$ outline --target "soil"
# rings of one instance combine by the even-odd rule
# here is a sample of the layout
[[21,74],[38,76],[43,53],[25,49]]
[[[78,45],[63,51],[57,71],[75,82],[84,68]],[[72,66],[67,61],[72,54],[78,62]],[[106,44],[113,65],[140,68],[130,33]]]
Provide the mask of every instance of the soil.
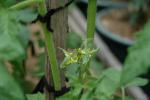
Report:
[[109,13],[111,14],[108,14],[104,16],[103,15],[102,21],[102,25],[107,29],[112,32],[117,34],[125,38],[127,38],[131,40],[134,40],[135,38],[135,33],[141,29],[139,28],[143,27],[139,24],[140,25],[136,25],[133,27],[130,22],[130,18],[129,15],[131,12],[130,13],[128,9],[115,9],[117,10],[113,10]]

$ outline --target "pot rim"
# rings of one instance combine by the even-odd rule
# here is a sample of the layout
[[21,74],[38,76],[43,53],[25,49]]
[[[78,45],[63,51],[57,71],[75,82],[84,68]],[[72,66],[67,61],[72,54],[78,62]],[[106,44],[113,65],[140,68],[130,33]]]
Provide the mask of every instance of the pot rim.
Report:
[[[100,10],[97,14],[96,21],[96,27],[100,34],[102,34],[107,37],[119,43],[121,43],[127,45],[132,45],[135,41],[125,37],[119,35],[115,33],[110,31],[105,27],[101,24],[101,20],[103,16],[109,14],[109,11],[110,13],[113,9],[114,10],[119,8],[107,8],[109,9],[105,9],[101,11]],[[122,7],[120,8],[125,8],[123,7]]]

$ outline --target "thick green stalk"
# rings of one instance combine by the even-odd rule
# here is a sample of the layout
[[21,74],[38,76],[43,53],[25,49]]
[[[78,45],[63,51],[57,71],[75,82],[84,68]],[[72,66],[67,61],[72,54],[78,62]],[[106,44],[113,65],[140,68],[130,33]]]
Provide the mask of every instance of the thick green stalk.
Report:
[[17,3],[17,4],[10,7],[9,9],[15,9],[15,10],[24,8],[30,5],[31,5],[42,2],[42,0],[27,0],[23,1],[19,3]]
[[124,87],[121,87],[122,95],[122,100],[125,100],[125,91]]
[[[95,21],[96,17],[97,5],[96,6],[97,0],[88,0],[88,9],[87,13],[88,11],[87,18],[87,41],[86,45],[88,48],[92,48],[93,46],[94,35],[95,29]],[[86,67],[89,68],[90,66],[90,60]],[[88,69],[87,71],[89,71]]]
[[[42,24],[43,29],[44,31],[45,37],[45,41],[48,53],[48,56],[50,61],[52,74],[54,84],[55,90],[60,90],[61,88],[61,82],[60,73],[58,65],[56,56],[56,52],[54,51],[56,51],[54,45],[52,34],[53,33],[49,32],[45,24]],[[43,0],[43,2],[39,4],[39,8],[38,10],[40,15],[45,15],[47,11],[45,3],[45,0]]]
[[45,36],[45,42],[47,47],[49,60],[50,60],[52,75],[53,79],[52,77],[54,84],[55,90],[60,90],[61,88],[61,83],[60,72],[58,67],[58,63],[57,62],[55,49],[53,40],[52,35],[53,34],[48,31],[46,26],[44,25],[42,25],[42,26],[44,30]]
[[96,11],[97,9],[96,4],[97,0],[88,0],[88,10],[87,23],[87,39],[92,39],[92,43],[93,42],[95,29],[95,23]]

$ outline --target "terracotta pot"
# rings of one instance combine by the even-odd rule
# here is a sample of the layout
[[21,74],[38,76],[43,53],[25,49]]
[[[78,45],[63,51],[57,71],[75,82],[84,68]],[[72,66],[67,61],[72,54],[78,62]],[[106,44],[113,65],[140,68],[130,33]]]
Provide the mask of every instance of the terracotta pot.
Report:
[[[119,9],[125,9],[125,7],[123,6],[121,7],[105,9],[97,13],[96,23],[96,27],[100,34],[101,34],[108,38],[121,44],[129,46],[133,44],[134,42],[134,40],[126,37],[123,37],[123,35],[120,35],[121,33],[120,34],[113,32],[105,26],[102,22],[104,20],[102,20],[104,16],[109,16],[111,12]],[[115,24],[117,23],[112,24],[115,25],[112,27],[116,27],[114,26],[119,27]]]

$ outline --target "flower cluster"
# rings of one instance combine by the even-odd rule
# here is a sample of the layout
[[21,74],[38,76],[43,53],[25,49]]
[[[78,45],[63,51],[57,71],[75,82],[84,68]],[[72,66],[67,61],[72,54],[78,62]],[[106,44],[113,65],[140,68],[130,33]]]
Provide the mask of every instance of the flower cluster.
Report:
[[80,48],[72,50],[65,51],[67,50],[62,49],[65,55],[65,58],[63,62],[61,67],[64,68],[69,65],[72,64],[76,63],[81,64],[87,64],[90,60],[96,53],[98,50],[98,49],[85,48],[81,49],[83,48]]

